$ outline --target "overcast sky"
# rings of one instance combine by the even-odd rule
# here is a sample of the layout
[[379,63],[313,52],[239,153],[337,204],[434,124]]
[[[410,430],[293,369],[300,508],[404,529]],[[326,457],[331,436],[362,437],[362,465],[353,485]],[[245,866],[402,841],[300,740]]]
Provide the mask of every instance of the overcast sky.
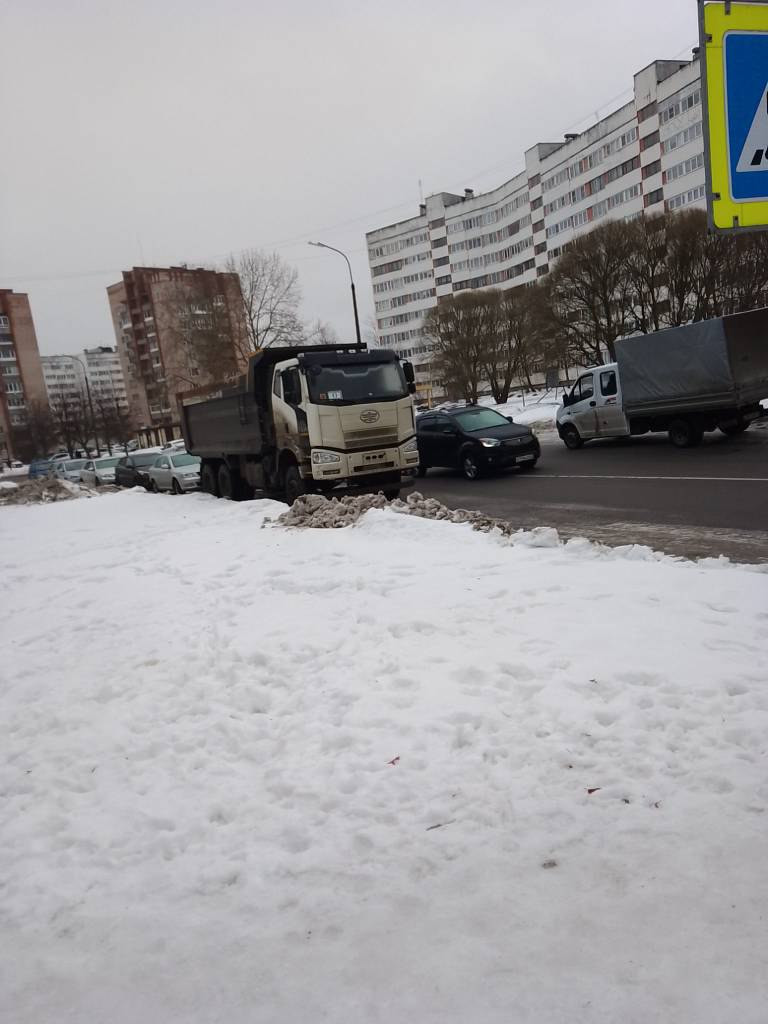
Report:
[[364,232],[418,213],[420,178],[425,192],[492,188],[521,170],[524,149],[590,123],[630,98],[632,74],[655,58],[687,57],[697,37],[695,0],[407,0],[285,0],[273,4],[257,0],[119,0],[5,0],[0,6],[0,286],[29,292],[42,353],[74,351],[99,344],[115,344],[104,289],[132,265],[212,262],[250,246],[276,250],[299,270],[305,318],[328,320],[344,340],[354,335],[345,265],[338,255],[309,248],[306,240],[317,238],[347,251],[353,262],[363,321],[373,313]]

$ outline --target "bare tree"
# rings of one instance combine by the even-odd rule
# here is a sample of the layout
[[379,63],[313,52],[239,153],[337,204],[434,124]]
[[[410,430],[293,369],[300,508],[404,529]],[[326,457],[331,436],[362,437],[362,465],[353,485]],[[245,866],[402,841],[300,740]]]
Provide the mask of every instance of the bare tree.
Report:
[[121,405],[115,396],[97,397],[94,401],[94,411],[96,415],[99,434],[111,453],[112,445],[116,444],[124,446],[132,439],[135,433],[135,427],[130,414],[126,408]]
[[58,441],[58,430],[56,422],[47,403],[36,401],[31,401],[27,404],[26,425],[14,429],[14,446],[17,451],[24,451],[24,457],[42,457],[50,453]]
[[95,432],[86,395],[81,393],[75,397],[62,397],[54,405],[52,409],[52,415],[55,422],[59,438],[71,455],[79,448],[89,453],[91,446],[91,440]]
[[630,332],[633,326],[632,283],[627,269],[632,249],[632,237],[624,222],[610,221],[579,237],[569,244],[551,276],[549,293],[553,326],[563,333],[573,351],[590,361],[600,362],[605,348],[613,360],[615,340]]
[[507,402],[513,381],[521,375],[525,375],[530,386],[531,363],[543,356],[546,340],[546,317],[543,304],[543,289],[539,286],[529,287],[519,286],[505,291],[487,290],[482,293],[488,306],[486,318],[486,343],[484,347],[484,373],[495,401],[500,404]]
[[440,300],[435,308],[430,309],[424,321],[423,333],[434,341],[434,362],[449,392],[473,403],[477,402],[485,370],[488,335],[488,300],[482,292],[464,292]]
[[303,325],[298,312],[301,300],[301,293],[296,269],[287,264],[276,252],[268,253],[258,249],[252,249],[229,258],[225,266],[226,270],[239,276],[243,302],[244,331],[249,353],[260,349],[294,343],[304,335]]
[[304,331],[304,343],[322,345],[335,344],[339,343],[338,335],[334,328],[329,324],[317,318],[313,323],[307,325]]

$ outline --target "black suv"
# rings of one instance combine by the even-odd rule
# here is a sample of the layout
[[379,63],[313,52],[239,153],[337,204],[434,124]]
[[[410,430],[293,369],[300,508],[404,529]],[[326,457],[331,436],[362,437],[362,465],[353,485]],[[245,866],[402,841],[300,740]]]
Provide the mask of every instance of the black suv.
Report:
[[474,480],[485,470],[498,469],[514,466],[529,470],[535,466],[540,456],[540,444],[528,427],[515,424],[511,418],[505,417],[492,409],[478,405],[421,414],[416,420],[419,456],[420,460],[419,475],[423,476],[430,467],[459,468],[467,479]]

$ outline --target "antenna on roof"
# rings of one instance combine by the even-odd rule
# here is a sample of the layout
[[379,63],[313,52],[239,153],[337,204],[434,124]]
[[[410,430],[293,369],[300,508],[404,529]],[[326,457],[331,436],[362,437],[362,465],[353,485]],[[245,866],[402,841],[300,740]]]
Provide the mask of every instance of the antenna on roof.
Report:
[[418,181],[419,191],[419,197],[420,205],[424,205],[424,199],[423,192],[422,181],[419,177]]

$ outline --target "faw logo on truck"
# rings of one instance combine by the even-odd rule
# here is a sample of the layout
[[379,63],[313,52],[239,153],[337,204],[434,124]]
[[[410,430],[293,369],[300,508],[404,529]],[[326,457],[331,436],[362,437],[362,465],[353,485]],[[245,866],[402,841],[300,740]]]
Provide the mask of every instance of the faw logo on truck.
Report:
[[375,410],[365,410],[360,415],[360,420],[366,424],[371,424],[377,422],[380,418],[380,413]]

